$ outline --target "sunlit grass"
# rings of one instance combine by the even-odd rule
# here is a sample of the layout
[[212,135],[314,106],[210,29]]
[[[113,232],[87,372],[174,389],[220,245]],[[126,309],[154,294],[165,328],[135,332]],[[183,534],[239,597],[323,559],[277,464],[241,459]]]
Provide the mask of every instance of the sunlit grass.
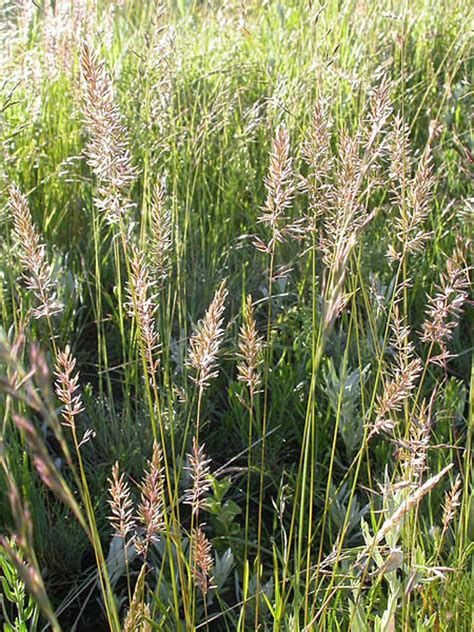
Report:
[[59,0],[55,3],[1,2],[0,157],[3,178],[0,243],[0,465],[1,563],[4,629],[41,629],[39,610],[54,629],[169,630],[470,630],[472,602],[472,338],[470,156],[470,8],[463,1],[191,2]]

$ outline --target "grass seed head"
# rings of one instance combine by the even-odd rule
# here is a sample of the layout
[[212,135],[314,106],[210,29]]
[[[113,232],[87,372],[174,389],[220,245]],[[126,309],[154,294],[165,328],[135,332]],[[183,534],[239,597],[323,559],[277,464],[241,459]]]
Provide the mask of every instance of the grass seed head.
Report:
[[293,170],[293,162],[290,153],[290,139],[288,131],[284,125],[280,125],[277,129],[270,154],[270,162],[268,172],[264,180],[267,193],[266,201],[257,220],[268,228],[270,233],[270,240],[266,244],[259,238],[255,238],[255,246],[260,250],[268,253],[273,251],[277,243],[283,243],[291,230],[291,225],[287,213],[292,204],[296,187],[296,182]]
[[130,261],[130,279],[127,290],[128,302],[124,303],[130,317],[136,319],[140,336],[143,346],[148,369],[151,373],[155,373],[159,364],[157,353],[159,349],[159,336],[156,324],[156,316],[157,306],[155,300],[156,296],[153,292],[154,288],[154,283],[150,278],[149,268],[144,257],[146,256],[133,246]]
[[194,572],[195,582],[202,593],[205,597],[212,585],[212,573],[214,566],[211,543],[200,526],[194,530],[192,537]]
[[461,503],[462,487],[462,481],[460,476],[458,474],[451,488],[446,495],[445,501],[443,509],[442,528],[443,534],[448,530],[449,525],[454,519]]
[[136,171],[132,165],[126,132],[121,113],[116,102],[112,80],[104,62],[100,57],[98,52],[91,43],[84,43],[81,52],[81,67],[83,100],[82,111],[88,136],[86,151],[87,160],[98,181],[98,196],[96,200],[97,207],[106,214],[109,223],[118,223],[127,210],[126,192],[136,177]]
[[170,257],[173,243],[172,239],[173,233],[173,229],[171,213],[166,207],[166,187],[164,179],[159,179],[154,187],[151,214],[151,233],[150,256],[151,268],[159,280],[164,280],[168,275],[170,264]]
[[469,270],[465,265],[461,252],[457,250],[452,257],[448,259],[446,272],[441,274],[441,279],[435,295],[428,298],[428,303],[425,320],[422,329],[422,341],[439,345],[441,351],[438,355],[431,358],[431,362],[444,365],[449,357],[447,343],[452,339],[453,333],[457,326],[465,303],[468,297],[468,288],[470,287]]
[[23,275],[27,288],[34,296],[38,305],[31,310],[35,318],[49,317],[62,312],[63,306],[57,299],[57,284],[52,275],[51,267],[47,261],[45,247],[37,230],[34,226],[26,197],[14,183],[9,188],[9,208],[12,214],[14,225],[14,235],[20,251],[20,259],[23,269]]
[[217,365],[217,359],[224,334],[223,323],[223,317],[225,306],[225,300],[227,296],[227,291],[224,281],[217,290],[211,303],[203,319],[200,320],[191,337],[189,353],[188,365],[196,372],[192,379],[201,389],[208,387],[211,380],[218,376]]
[[75,425],[75,418],[84,410],[79,389],[79,372],[74,373],[76,361],[72,355],[68,344],[64,350],[57,353],[56,373],[55,371],[56,381],[55,388],[57,396],[64,406],[62,413],[63,424],[71,427]]
[[143,525],[145,530],[144,537],[137,541],[137,550],[145,556],[151,543],[156,542],[163,531],[165,527],[164,513],[165,509],[164,490],[164,477],[162,461],[162,452],[159,445],[156,441],[154,444],[152,459],[148,463],[148,467],[141,485],[141,496],[138,511],[138,520]]
[[263,339],[258,334],[253,312],[252,296],[248,295],[247,297],[244,318],[244,322],[240,327],[238,347],[239,351],[238,376],[239,381],[244,382],[248,387],[252,397],[257,391],[261,383],[261,374],[259,368],[262,363],[262,357]]
[[112,498],[108,501],[111,508],[111,513],[109,520],[114,530],[119,537],[122,538],[125,544],[135,536],[136,528],[136,522],[134,516],[134,507],[129,486],[125,478],[125,474],[120,472],[118,462],[116,462],[112,469],[112,477],[108,479],[109,485],[109,493]]
[[192,488],[188,489],[185,494],[185,503],[191,506],[193,515],[199,514],[200,509],[204,506],[206,493],[211,489],[212,483],[210,475],[210,460],[206,458],[204,450],[204,445],[199,446],[195,437],[193,437],[192,453],[188,454],[189,465],[185,468],[190,474],[193,483]]

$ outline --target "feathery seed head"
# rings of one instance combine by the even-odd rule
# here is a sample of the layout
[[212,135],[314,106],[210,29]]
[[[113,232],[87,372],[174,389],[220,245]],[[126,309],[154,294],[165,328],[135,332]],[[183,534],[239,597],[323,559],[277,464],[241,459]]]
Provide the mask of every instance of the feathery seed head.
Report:
[[390,159],[390,169],[389,174],[392,181],[393,190],[395,194],[395,198],[399,204],[400,202],[401,189],[405,180],[409,179],[412,167],[412,159],[408,124],[404,122],[400,115],[396,114],[393,119],[393,124],[392,129],[389,135]]
[[401,410],[403,404],[411,394],[416,384],[417,379],[421,372],[422,368],[422,364],[420,358],[415,358],[408,363],[403,369],[398,368],[394,371],[392,379],[385,387],[383,395],[377,398],[376,419],[370,434],[372,436],[383,431],[386,432],[394,429],[395,423],[390,414]]
[[392,373],[391,378],[385,386],[383,394],[377,397],[376,418],[369,437],[384,431],[390,431],[394,428],[395,424],[392,414],[401,410],[404,403],[410,396],[416,385],[417,380],[422,370],[422,361],[414,355],[414,348],[409,338],[410,330],[400,315],[398,305],[395,304],[393,309],[391,327],[393,334],[392,344],[396,352],[396,366]]
[[173,232],[171,212],[166,207],[166,187],[164,178],[159,180],[154,186],[151,214],[151,230],[152,234],[150,247],[151,253],[151,266],[158,279],[165,280],[168,275],[170,264],[170,257],[172,246],[172,236]]
[[165,525],[164,518],[164,510],[165,506],[164,495],[164,478],[162,462],[162,452],[160,447],[156,441],[154,444],[152,460],[148,462],[148,468],[141,486],[141,497],[138,509],[138,516],[139,522],[145,527],[145,534],[143,540],[137,541],[137,549],[141,554],[146,555],[150,544],[157,540],[160,534],[164,529]]
[[156,326],[156,314],[157,306],[155,302],[155,296],[152,292],[154,284],[149,277],[149,269],[145,260],[145,256],[133,246],[130,264],[130,281],[127,288],[128,300],[125,306],[130,317],[136,319],[141,339],[143,344],[145,356],[149,370],[154,373],[158,369],[159,360],[154,357],[159,347],[159,335]]
[[112,80],[106,68],[104,60],[100,59],[98,51],[89,43],[84,43],[81,52],[81,63],[83,94],[83,115],[86,129],[89,137],[86,147],[88,163],[97,178],[99,196],[96,200],[97,207],[106,213],[108,223],[117,223],[122,215],[127,212],[126,191],[136,177],[136,171],[132,165],[123,118],[116,103]]
[[215,293],[213,300],[202,320],[200,320],[190,340],[190,344],[188,364],[196,373],[193,379],[201,390],[209,386],[210,380],[214,378],[218,375],[217,366],[217,358],[224,334],[223,323],[223,317],[225,306],[225,300],[228,294],[224,281]]
[[409,428],[409,436],[408,440],[402,439],[395,441],[400,448],[399,457],[402,463],[402,467],[405,474],[405,479],[419,481],[426,469],[427,465],[427,454],[429,446],[431,429],[430,416],[434,396],[429,403],[425,399],[421,404],[419,414],[411,416]]
[[211,587],[212,579],[212,573],[214,565],[212,554],[212,546],[200,525],[192,534],[193,556],[194,564],[193,564],[195,580],[198,587],[205,597]]
[[317,218],[328,211],[330,186],[328,182],[334,163],[334,157],[331,150],[331,133],[329,115],[326,107],[320,98],[314,110],[307,139],[303,144],[302,152],[303,157],[309,168],[307,177],[301,177],[302,190],[308,194],[310,212],[306,215],[307,233],[317,233]]
[[134,598],[138,591],[135,591],[134,597],[126,616],[123,626],[123,632],[151,632],[152,628],[149,622],[151,619],[151,613],[148,605],[140,601],[136,603]]
[[240,327],[238,347],[239,351],[238,356],[240,360],[237,367],[238,371],[238,379],[248,385],[252,397],[257,391],[261,382],[261,376],[259,368],[262,362],[262,357],[263,339],[258,334],[253,312],[252,298],[249,294],[247,297],[244,318],[244,322]]
[[20,260],[24,271],[23,275],[27,289],[32,292],[38,304],[32,311],[35,318],[49,317],[62,311],[63,307],[56,297],[57,286],[52,277],[51,267],[47,261],[45,247],[32,221],[31,215],[26,197],[14,183],[9,188],[9,207],[12,213],[14,225],[14,235],[20,249]]
[[288,131],[284,125],[280,125],[277,129],[270,154],[270,163],[268,173],[264,180],[267,193],[266,201],[261,211],[258,221],[266,226],[270,231],[270,239],[266,244],[259,238],[255,238],[254,245],[263,252],[271,252],[278,242],[284,242],[286,237],[291,231],[291,226],[286,212],[291,206],[295,191],[295,179],[290,151],[290,140]]
[[419,253],[432,233],[424,229],[424,224],[429,214],[435,180],[433,172],[432,157],[429,145],[423,153],[414,176],[410,179],[411,161],[408,144],[408,132],[399,120],[397,126],[394,132],[393,143],[398,143],[398,147],[392,150],[392,164],[391,169],[393,198],[399,210],[399,215],[395,218],[396,236],[400,245],[398,250],[394,245],[389,246],[388,257],[392,260],[399,260],[403,253]]
[[64,406],[62,413],[64,425],[71,426],[75,426],[75,418],[84,410],[80,394],[78,393],[79,387],[79,373],[73,374],[76,364],[76,360],[72,355],[68,344],[63,352],[58,352],[57,357],[56,370],[55,374],[56,378],[56,394]]
[[468,288],[470,287],[469,268],[465,266],[461,252],[457,249],[452,258],[448,259],[446,272],[442,273],[440,283],[437,287],[437,293],[432,297],[428,297],[428,305],[422,331],[422,341],[433,344],[437,343],[441,349],[441,353],[431,358],[431,362],[444,365],[449,357],[447,343],[452,339],[453,333],[458,323],[468,296]]
[[136,525],[134,514],[134,507],[129,486],[125,478],[124,473],[120,474],[118,462],[116,462],[112,469],[112,477],[108,480],[109,484],[109,493],[112,498],[108,501],[112,512],[109,518],[111,524],[117,534],[124,540],[124,545],[130,538],[130,533],[133,540],[135,535]]
[[442,526],[442,532],[445,533],[450,523],[454,520],[457,510],[461,504],[462,484],[460,474],[455,479],[454,483],[449,491],[446,495],[443,511]]
[[72,72],[74,59],[74,51],[78,48],[87,28],[96,18],[96,3],[85,0],[57,0],[54,4],[48,1],[44,5],[43,31],[45,55],[45,67],[50,79],[55,80],[60,73],[64,71]]
[[210,489],[212,484],[210,476],[210,460],[206,458],[203,445],[199,447],[195,436],[193,439],[192,453],[188,454],[189,465],[185,469],[190,472],[193,483],[193,488],[186,490],[184,503],[191,505],[193,515],[196,515],[203,506],[205,500],[205,496]]
[[367,131],[368,135],[366,143],[367,149],[372,153],[372,161],[375,156],[380,156],[385,150],[385,137],[383,134],[387,123],[393,111],[391,99],[391,90],[392,86],[386,75],[385,75],[373,90],[369,98],[369,106]]

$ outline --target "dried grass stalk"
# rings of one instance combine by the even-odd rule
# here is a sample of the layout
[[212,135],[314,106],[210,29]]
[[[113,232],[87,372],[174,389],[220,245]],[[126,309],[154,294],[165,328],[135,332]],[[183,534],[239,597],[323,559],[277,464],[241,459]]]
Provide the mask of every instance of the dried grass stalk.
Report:
[[453,466],[453,464],[449,464],[436,475],[429,479],[412,494],[404,500],[394,513],[385,521],[373,539],[373,545],[377,544],[396,526],[400,523],[408,512],[414,507],[419,504],[423,497],[435,487],[443,477]]

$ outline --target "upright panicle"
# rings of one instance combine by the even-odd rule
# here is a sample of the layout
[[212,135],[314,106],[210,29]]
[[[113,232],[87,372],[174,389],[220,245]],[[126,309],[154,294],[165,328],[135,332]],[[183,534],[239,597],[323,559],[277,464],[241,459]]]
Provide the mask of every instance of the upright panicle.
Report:
[[206,596],[212,584],[212,573],[214,566],[212,554],[212,546],[202,528],[198,527],[193,533],[192,541],[193,545],[193,557],[194,575],[196,583],[202,594]]
[[224,334],[223,323],[223,317],[225,306],[225,300],[227,296],[227,291],[224,281],[216,292],[212,302],[202,320],[200,320],[191,337],[188,364],[193,369],[195,374],[192,378],[199,387],[203,389],[209,386],[211,380],[218,376],[217,365],[217,358]]
[[290,139],[288,131],[284,125],[280,125],[277,129],[270,154],[270,162],[267,174],[264,181],[267,194],[265,202],[257,221],[268,228],[270,236],[268,241],[264,242],[260,238],[256,238],[254,243],[259,250],[269,253],[274,250],[276,244],[284,242],[291,230],[291,224],[287,213],[292,203],[295,194],[296,184],[293,168],[293,162],[290,152]]
[[52,270],[47,260],[45,247],[37,230],[34,226],[26,197],[14,183],[9,188],[9,208],[12,214],[14,225],[14,236],[19,248],[20,259],[23,269],[23,276],[25,280],[27,289],[32,292],[38,304],[31,310],[36,320],[45,317],[49,317],[62,312],[63,306],[57,299],[57,282],[53,279]]
[[191,488],[186,491],[184,502],[191,506],[193,515],[197,515],[202,507],[205,500],[205,496],[211,488],[210,467],[210,460],[206,458],[203,445],[199,447],[195,436],[193,439],[192,451],[188,456],[189,464],[186,468],[189,472],[193,483]]
[[125,478],[125,474],[120,472],[118,462],[116,462],[112,469],[112,476],[109,480],[109,491],[111,498],[108,502],[111,508],[111,513],[109,520],[117,535],[122,538],[125,544],[131,539],[135,538],[136,526],[136,521],[134,515],[134,507],[129,486]]
[[84,43],[81,52],[81,62],[83,105],[82,110],[88,137],[86,148],[86,156],[98,183],[98,196],[96,200],[97,207],[106,214],[108,223],[117,223],[128,209],[127,191],[137,174],[132,164],[123,118],[116,102],[112,80],[104,62],[100,57],[98,52],[91,43]]
[[416,171],[412,177],[414,159],[409,137],[409,131],[400,116],[395,116],[389,142],[391,195],[398,213],[394,219],[397,243],[390,245],[387,255],[390,260],[398,260],[410,253],[419,253],[433,233],[426,229],[425,224],[430,212],[434,188],[436,181],[434,173],[431,149],[428,143],[420,158]]
[[308,167],[307,175],[301,177],[302,190],[308,194],[309,210],[306,214],[306,229],[309,234],[317,235],[318,229],[318,219],[329,211],[331,186],[329,182],[334,164],[334,157],[331,147],[331,129],[332,121],[327,106],[320,97],[315,107],[307,137],[303,144],[302,151],[303,157]]
[[458,475],[450,489],[446,495],[443,508],[442,529],[443,534],[445,534],[450,524],[454,519],[461,504],[462,486],[462,481],[460,476]]
[[159,179],[154,186],[151,213],[151,229],[150,262],[151,268],[159,281],[163,281],[167,278],[170,266],[170,258],[173,242],[173,228],[171,212],[166,206],[166,187],[164,179]]
[[76,361],[72,354],[68,344],[63,351],[58,352],[57,357],[56,370],[55,374],[56,378],[56,394],[64,406],[62,413],[63,421],[64,425],[72,427],[75,426],[75,418],[84,410],[81,397],[79,390],[79,372],[74,373]]
[[238,353],[239,360],[237,368],[239,381],[245,383],[249,389],[252,398],[257,391],[261,383],[261,376],[260,367],[263,361],[262,355],[263,343],[262,337],[258,334],[254,317],[252,299],[251,295],[247,295],[244,322],[240,328],[238,345],[239,355]]
[[393,307],[391,328],[393,333],[392,342],[393,346],[396,351],[395,366],[391,371],[391,377],[385,385],[383,393],[377,397],[376,406],[376,418],[370,432],[370,436],[383,432],[390,432],[396,424],[395,414],[401,410],[415,388],[423,366],[421,360],[415,354],[414,347],[409,338],[410,331],[399,311],[398,304]]
[[469,270],[464,261],[461,251],[457,249],[451,258],[448,258],[446,272],[442,273],[436,294],[428,298],[428,304],[422,332],[422,340],[433,345],[438,344],[440,352],[431,358],[431,362],[444,365],[450,356],[447,346],[448,342],[452,339],[453,333],[457,326],[465,303],[468,297],[468,288],[470,287]]
[[128,300],[125,305],[130,317],[136,319],[140,338],[149,371],[154,374],[158,368],[159,362],[158,354],[159,348],[159,336],[156,324],[156,316],[157,306],[155,300],[154,287],[155,283],[150,278],[149,268],[144,256],[137,248],[133,247],[130,262],[130,278],[127,290]]
[[164,478],[162,460],[162,452],[160,447],[156,441],[154,444],[152,458],[148,463],[148,467],[140,487],[141,495],[138,511],[138,519],[144,528],[144,536],[137,541],[137,548],[145,557],[150,545],[158,540],[165,527],[164,513],[165,509],[164,490]]

